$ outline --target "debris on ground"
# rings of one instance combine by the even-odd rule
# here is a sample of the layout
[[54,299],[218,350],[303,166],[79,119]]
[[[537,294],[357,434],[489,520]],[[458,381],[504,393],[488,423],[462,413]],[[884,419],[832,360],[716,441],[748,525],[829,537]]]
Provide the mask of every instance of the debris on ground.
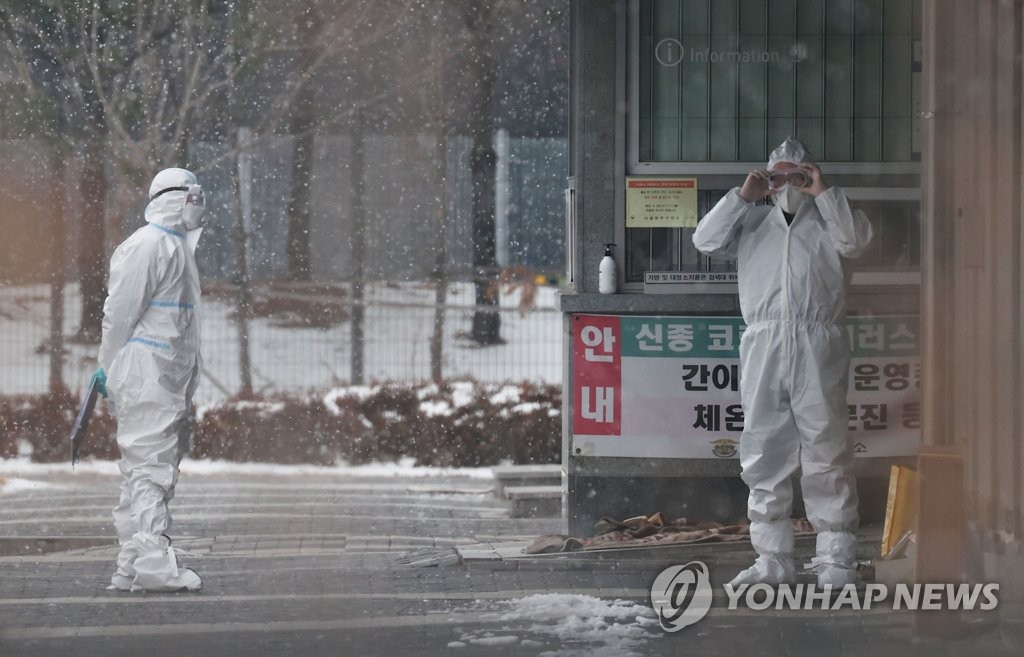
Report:
[[[583,538],[557,534],[539,536],[526,550],[526,554],[539,554],[622,548],[643,546],[738,541],[749,540],[749,524],[731,524],[686,518],[670,519],[660,512],[648,516],[637,516],[620,521],[604,516],[595,524],[593,537]],[[815,533],[812,527],[805,518],[792,520],[795,535],[806,535]]]

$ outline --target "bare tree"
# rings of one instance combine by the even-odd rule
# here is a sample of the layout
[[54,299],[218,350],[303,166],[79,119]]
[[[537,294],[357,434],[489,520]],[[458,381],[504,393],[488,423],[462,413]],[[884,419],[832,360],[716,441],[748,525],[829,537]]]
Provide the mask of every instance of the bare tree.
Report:
[[[288,272],[290,280],[307,280],[311,279],[310,234],[311,197],[315,115],[313,86],[306,84],[299,90],[292,108],[290,130],[293,136],[292,149],[292,181],[288,212]],[[315,0],[303,0],[300,5],[301,10],[296,22],[301,45],[299,49],[299,70],[308,70],[316,56],[313,46],[323,30],[323,18]]]
[[[291,107],[308,93],[308,82],[323,65],[334,60],[339,52],[376,40],[392,28],[367,2],[345,2],[340,6],[320,0],[322,5],[335,7],[328,19],[315,25],[315,32],[297,33],[292,23],[279,21],[280,4],[271,0],[237,0],[232,4],[211,0],[169,4],[152,0],[55,0],[43,3],[32,0],[11,0],[0,7],[0,55],[8,60],[23,91],[59,114],[81,159],[78,266],[83,301],[79,337],[88,342],[99,338],[106,269],[106,220],[111,175],[117,196],[125,194],[137,199],[138,188],[163,166],[188,166],[188,146],[197,131],[224,120],[228,87],[252,88],[247,117],[231,116],[231,120],[245,120],[257,136],[272,134],[291,117]],[[227,29],[243,34],[245,49],[228,47]],[[276,77],[279,83],[268,89],[257,80]],[[309,132],[307,124],[292,124],[302,138]],[[294,205],[306,207],[308,224],[308,197]],[[300,43],[306,56],[294,59]],[[190,167],[199,171],[220,161]]]
[[11,63],[26,94],[45,100],[49,109],[58,115],[81,159],[79,186],[82,203],[79,214],[78,267],[83,301],[78,338],[86,342],[99,340],[106,271],[105,219],[110,175],[126,174],[136,185],[162,163],[176,160],[194,118],[223,85],[223,77],[210,75],[225,51],[207,47],[214,17],[208,1],[171,5],[150,0],[131,3],[115,0],[60,0],[44,3],[20,0],[0,9],[0,51]]
[[447,231],[448,227],[447,186],[447,149],[449,134],[449,107],[445,100],[444,73],[445,61],[441,54],[443,44],[446,40],[444,16],[439,13],[434,23],[430,49],[430,70],[431,84],[423,86],[424,94],[432,97],[427,104],[433,107],[429,128],[435,133],[435,179],[436,189],[434,227],[434,242],[435,256],[433,273],[435,293],[435,301],[433,329],[430,345],[431,379],[437,383],[443,382],[443,347],[448,287],[449,283],[448,270]]
[[82,59],[81,41],[91,38],[98,42],[107,40],[106,30],[101,34],[92,25],[96,12],[77,6],[69,7],[23,1],[14,2],[0,10],[0,48],[28,95],[37,97],[61,116],[57,123],[70,129],[80,147],[79,153],[82,159],[80,185],[83,200],[80,217],[77,259],[83,297],[80,337],[90,341],[98,338],[104,280],[102,271],[104,223],[103,205],[107,189],[102,136],[105,126],[102,108],[94,79]]

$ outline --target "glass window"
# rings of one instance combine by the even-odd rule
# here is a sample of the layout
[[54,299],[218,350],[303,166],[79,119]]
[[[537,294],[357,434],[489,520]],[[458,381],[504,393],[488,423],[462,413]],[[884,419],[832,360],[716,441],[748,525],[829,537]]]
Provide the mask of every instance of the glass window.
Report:
[[[866,212],[876,233],[869,251],[856,261],[857,270],[883,272],[918,271],[920,259],[920,204],[914,199],[919,183],[920,138],[918,120],[921,62],[921,0],[632,0],[630,154],[626,173],[695,176],[699,190],[698,217],[703,217],[732,185],[740,185],[750,163],[763,163],[771,149],[790,135],[802,140],[829,178],[838,173],[843,188],[851,192],[851,205]],[[735,271],[735,262],[702,256],[691,246],[692,228],[625,229],[625,283],[641,283],[647,271]]]
[[904,162],[920,159],[917,121],[913,119],[920,89],[914,73],[920,70],[920,3],[874,0],[682,0],[641,0],[639,7],[639,64],[638,79],[639,162],[715,162],[758,161],[788,135],[797,136],[821,161]]
[[[868,250],[855,260],[855,268],[860,271],[885,272],[914,272],[920,269],[920,204],[915,201],[851,201],[851,207],[865,213],[872,225],[874,236]],[[719,257],[707,257],[699,253],[692,244],[693,229],[655,228],[651,229],[627,229],[626,234],[626,283],[643,283],[645,272],[652,271],[736,271],[735,261]],[[727,191],[700,192],[699,215],[703,216]]]
[[916,202],[878,201],[851,201],[851,207],[864,212],[871,222],[874,236],[866,252],[855,261],[857,270],[895,272],[919,271],[920,267],[920,204]]

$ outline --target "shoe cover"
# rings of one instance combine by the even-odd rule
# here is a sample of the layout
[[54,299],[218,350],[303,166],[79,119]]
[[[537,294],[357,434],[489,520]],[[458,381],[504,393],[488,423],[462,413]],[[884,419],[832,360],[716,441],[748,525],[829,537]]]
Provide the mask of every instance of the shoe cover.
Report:
[[759,556],[752,566],[742,571],[728,583],[734,589],[741,585],[766,584],[774,585],[786,583],[791,584],[796,583],[796,570],[791,556],[778,554],[770,556]]
[[176,592],[180,591],[197,592],[202,589],[202,579],[194,570],[186,568],[187,569],[180,570],[178,575],[165,581],[160,588],[152,588],[144,589],[131,584],[128,588],[123,588],[113,583],[107,588],[110,590],[118,589],[117,590],[137,592]]
[[155,536],[138,533],[133,537],[133,541],[138,547],[139,555],[134,562],[135,576],[131,586],[131,591],[170,592],[185,589],[192,591],[201,590],[201,580],[195,572],[189,569],[179,570],[175,554],[166,536]]
[[839,589],[849,584],[856,584],[857,580],[857,569],[850,567],[845,567],[833,565],[822,565],[818,570],[817,580],[819,587],[831,586],[833,590]]
[[830,585],[834,588],[840,588],[848,584],[854,584],[857,580],[857,572],[855,564],[857,538],[852,532],[834,531],[822,531],[817,534],[816,545],[817,556],[813,558],[810,565],[818,574],[818,582],[820,586]]
[[846,531],[819,531],[816,538],[816,558],[813,560],[815,564],[834,565],[846,568],[851,568],[855,562],[857,540],[854,533]]
[[191,569],[187,568],[180,571],[179,576],[169,583],[170,586],[177,586],[177,590],[184,590],[190,592],[199,592],[202,588],[202,580],[198,573]]
[[130,591],[134,577],[135,576],[126,576],[117,571],[111,578],[111,582],[107,589],[109,590]]

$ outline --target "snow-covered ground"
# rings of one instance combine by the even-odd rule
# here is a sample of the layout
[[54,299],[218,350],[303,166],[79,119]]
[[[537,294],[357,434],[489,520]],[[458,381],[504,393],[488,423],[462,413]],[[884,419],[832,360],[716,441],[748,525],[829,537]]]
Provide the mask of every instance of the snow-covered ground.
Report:
[[[26,492],[33,492],[43,490],[51,490],[57,486],[50,482],[30,478],[18,477],[0,477],[0,495],[11,494]],[[0,465],[5,461],[0,460]]]
[[520,636],[521,629],[482,630],[463,634],[458,641],[449,642],[448,647],[453,649],[466,648],[472,653],[472,646],[517,646],[525,651],[542,647],[544,643],[529,636],[558,639],[564,647],[556,652],[539,652],[540,657],[638,657],[648,653],[643,649],[645,642],[662,636],[651,631],[658,625],[654,612],[648,607],[624,600],[609,600],[587,595],[553,593],[532,595],[499,603],[493,613],[499,620],[520,628],[529,623],[527,637]]
[[[335,466],[283,465],[259,463],[238,463],[216,460],[186,458],[181,465],[181,473],[189,475],[212,475],[221,474],[295,477],[300,476],[312,476],[346,478],[450,478],[455,477],[485,480],[493,480],[493,471],[489,468],[446,468],[416,465],[414,459],[405,457],[391,463],[371,463],[360,465],[343,464]],[[58,474],[66,477],[69,482],[76,476],[101,475],[114,475],[118,473],[116,461],[93,460],[80,462],[72,469],[68,462],[45,463],[34,463],[27,457],[0,459],[0,495],[52,487],[56,484],[39,479],[48,475]]]
[[[502,291],[502,335],[507,344],[478,349],[458,334],[470,330],[474,297],[471,283],[454,283],[449,294],[443,351],[443,370],[446,378],[472,377],[485,382],[516,381],[560,382],[562,373],[561,315],[557,310],[556,289],[549,287],[538,288],[535,310],[520,314],[515,308],[520,299],[520,290]],[[424,283],[374,284],[367,289],[365,371],[367,381],[420,381],[430,379],[430,341],[433,330],[433,287]],[[251,355],[254,386],[259,392],[294,392],[321,391],[350,379],[350,324],[346,322],[331,329],[280,327],[271,320],[259,319],[251,322]],[[49,287],[45,285],[0,287],[0,394],[38,393],[47,390],[49,357],[41,348],[49,333]],[[237,328],[231,318],[232,304],[209,297],[203,301],[201,313],[205,374],[195,399],[200,403],[216,402],[236,391],[239,383]],[[82,388],[95,367],[96,346],[68,344],[63,378],[74,392]],[[80,303],[76,285],[68,285],[65,302],[65,335],[71,335],[77,328]]]

